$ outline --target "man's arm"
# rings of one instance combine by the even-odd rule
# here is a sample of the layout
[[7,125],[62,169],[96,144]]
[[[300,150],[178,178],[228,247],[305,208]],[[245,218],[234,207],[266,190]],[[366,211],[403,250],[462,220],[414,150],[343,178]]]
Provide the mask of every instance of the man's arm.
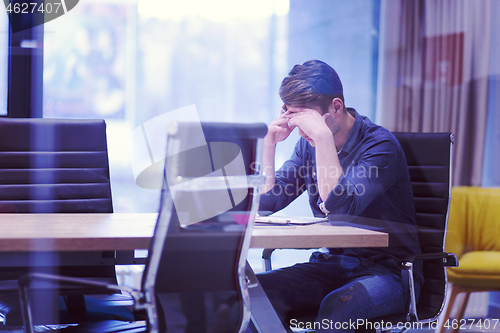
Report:
[[307,142],[299,140],[296,145],[291,157],[273,174],[275,177],[274,183],[271,183],[271,189],[260,195],[260,210],[263,211],[276,212],[286,207],[301,194],[306,190],[306,186],[304,178],[307,172],[307,165],[304,164],[304,144],[307,145]]
[[326,200],[329,194],[336,186],[342,173],[342,168],[339,161],[332,133],[329,131],[321,136],[317,136],[315,140],[316,155],[316,165],[318,185],[318,190],[322,201]]
[[326,113],[322,115],[317,111],[305,108],[297,107],[289,109],[292,114],[289,121],[290,126],[298,126],[302,132],[314,142],[315,150],[317,178],[318,182],[318,189],[321,200],[324,201],[327,199],[328,195],[336,186],[342,173],[342,169],[337,154],[333,133],[327,125],[325,121],[330,114]]
[[268,132],[264,138],[262,168],[263,173],[265,177],[265,183],[262,189],[262,195],[272,189],[275,184],[276,179],[275,176],[275,161],[276,147],[277,143],[284,140],[289,136],[293,129],[288,126],[288,116],[284,106],[279,117],[272,121],[268,127]]
[[264,141],[263,153],[262,164],[262,170],[265,177],[265,183],[263,187],[261,192],[262,194],[266,193],[271,190],[274,185],[276,180],[275,173],[275,162],[276,144],[268,143],[268,144]]

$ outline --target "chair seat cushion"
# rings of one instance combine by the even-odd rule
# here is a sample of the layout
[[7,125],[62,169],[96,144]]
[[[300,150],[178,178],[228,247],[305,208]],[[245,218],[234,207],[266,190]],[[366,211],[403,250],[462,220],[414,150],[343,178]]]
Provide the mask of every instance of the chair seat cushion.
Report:
[[450,281],[458,285],[484,287],[485,288],[500,288],[500,251],[472,251],[466,253],[459,258],[459,267],[448,269],[448,276]]

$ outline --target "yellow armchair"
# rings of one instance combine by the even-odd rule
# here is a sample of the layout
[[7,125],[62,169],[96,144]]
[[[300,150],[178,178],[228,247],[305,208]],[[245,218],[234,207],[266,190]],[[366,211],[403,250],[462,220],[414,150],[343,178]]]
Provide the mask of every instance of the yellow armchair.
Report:
[[[500,188],[460,187],[452,188],[452,193],[445,249],[456,254],[459,260],[459,266],[447,268],[448,280],[452,285],[450,300],[441,325],[447,322],[452,308],[458,294],[462,293],[466,294],[457,311],[454,322],[459,322],[462,318],[471,292],[500,290]],[[444,332],[445,327],[441,326],[440,332]]]

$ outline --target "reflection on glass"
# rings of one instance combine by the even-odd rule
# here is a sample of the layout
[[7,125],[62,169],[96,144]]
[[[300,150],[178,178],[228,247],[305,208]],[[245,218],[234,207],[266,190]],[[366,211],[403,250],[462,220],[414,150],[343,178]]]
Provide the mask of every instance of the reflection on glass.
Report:
[[[146,0],[102,1],[79,1],[77,6],[65,15],[44,25],[44,117],[102,118],[106,119],[114,206],[115,212],[156,212],[158,207],[160,189],[145,189],[136,185],[129,157],[129,136],[132,131],[158,116],[189,105],[195,105],[202,121],[266,122],[274,118],[272,110],[279,110],[279,97],[277,93],[279,82],[288,70],[286,62],[286,20],[289,0],[229,1],[225,0],[205,1],[150,1]],[[166,137],[155,137],[148,142],[166,141]]]
[[168,332],[197,333],[229,333],[236,332],[242,320],[243,312],[243,302],[237,272],[238,261],[240,254],[239,249],[243,240],[247,216],[234,212],[223,217],[216,217],[184,227],[178,226],[177,230],[170,229],[163,252],[156,288],[164,308]]
[[[269,122],[276,117],[281,107],[278,90],[281,81],[287,74],[293,64],[314,58],[326,60],[344,73],[341,77],[353,95],[346,99],[363,114],[369,115],[373,110],[375,92],[370,83],[376,81],[375,74],[376,57],[372,56],[376,43],[370,39],[374,32],[372,17],[376,16],[376,1],[362,0],[353,2],[333,1],[306,2],[282,0],[215,0],[211,1],[195,0],[178,1],[168,0],[88,0],[79,2],[70,12],[44,25],[44,117],[105,118],[108,128],[108,140],[114,208],[116,212],[154,212],[158,209],[159,189],[137,187],[131,165],[129,139],[130,133],[160,115],[194,104],[202,121]],[[279,148],[278,165],[290,156],[293,150],[293,141]],[[311,214],[306,204],[296,215]],[[165,142],[165,137],[158,136],[148,142]]]
[[[178,122],[170,126],[165,167],[166,186],[163,191],[159,222],[169,216],[168,232],[162,247],[162,252],[155,287],[164,309],[168,332],[191,333],[229,333],[238,332],[239,327],[249,320],[248,296],[244,271],[253,222],[253,217],[256,212],[257,202],[252,185],[246,176],[259,173],[253,166],[256,159],[256,140],[251,137],[262,137],[265,131],[246,134],[237,132],[232,124],[202,124],[203,130],[199,133],[199,124]],[[204,136],[205,145],[186,149],[189,145],[189,138],[196,138],[197,134]],[[158,240],[155,234],[152,247],[154,252]],[[150,265],[147,271],[153,271]],[[149,259],[154,262],[154,255]]]
[[125,86],[126,66],[125,59],[126,55],[125,48],[126,42],[124,33],[127,27],[127,12],[133,9],[124,4],[94,4],[79,3],[75,9],[69,13],[47,24],[45,33],[44,58],[44,117],[67,117],[90,118],[123,119],[125,115]]

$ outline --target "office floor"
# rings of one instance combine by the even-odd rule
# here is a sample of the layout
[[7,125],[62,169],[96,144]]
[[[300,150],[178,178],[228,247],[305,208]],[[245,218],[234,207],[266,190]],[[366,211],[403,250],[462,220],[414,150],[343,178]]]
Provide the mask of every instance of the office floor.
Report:
[[[273,268],[285,267],[291,265],[297,262],[303,262],[308,260],[310,255],[313,250],[276,250],[273,254],[272,258]],[[462,322],[462,327],[461,332],[474,333],[500,333],[500,322],[499,318],[483,318],[480,320],[476,318],[473,323],[472,319]],[[138,286],[142,272],[142,266],[117,266],[117,272],[120,283],[132,286]],[[263,271],[262,257],[262,249],[250,249],[248,256],[248,261],[256,273]],[[412,333],[435,333],[435,325],[423,325],[423,326],[411,328],[405,332]],[[3,326],[0,318],[0,332],[19,333],[23,333],[22,328],[15,328]],[[54,326],[49,326],[45,327],[39,326],[36,332],[43,332],[54,331]],[[451,330],[446,330],[447,333],[451,332]]]
[[[6,327],[1,324],[0,325],[0,332],[7,333],[24,333],[24,331],[22,327],[14,327],[16,328],[10,327]],[[36,326],[35,328],[36,332],[47,332],[52,331],[53,333],[56,329],[56,326]]]
[[[475,319],[469,319],[465,322],[463,322],[462,329],[460,329],[460,332],[474,333],[500,333],[500,320],[497,318],[483,318],[479,319],[477,318]],[[414,326],[406,331],[408,333],[437,333],[435,325],[424,325],[420,326]],[[0,321],[0,332],[11,333],[24,333],[23,329],[19,327],[4,327]],[[56,326],[37,326],[36,329],[37,332],[47,332],[55,330]],[[449,333],[452,331],[449,329],[445,333]]]

